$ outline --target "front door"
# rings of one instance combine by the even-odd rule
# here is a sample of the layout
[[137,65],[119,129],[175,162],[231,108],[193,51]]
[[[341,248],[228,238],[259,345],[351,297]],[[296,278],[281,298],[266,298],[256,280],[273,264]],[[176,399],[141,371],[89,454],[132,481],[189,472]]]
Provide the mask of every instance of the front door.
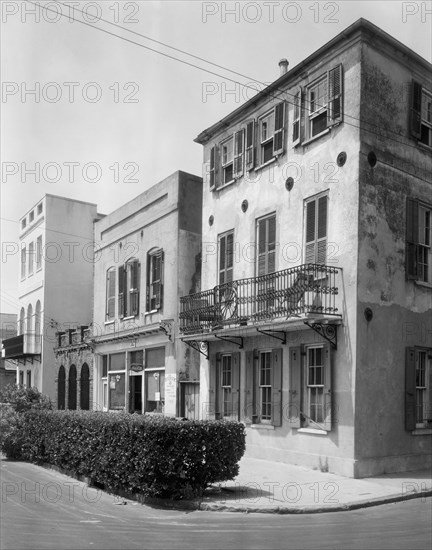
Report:
[[142,413],[142,375],[131,375],[130,378],[130,407],[129,409],[131,413]]

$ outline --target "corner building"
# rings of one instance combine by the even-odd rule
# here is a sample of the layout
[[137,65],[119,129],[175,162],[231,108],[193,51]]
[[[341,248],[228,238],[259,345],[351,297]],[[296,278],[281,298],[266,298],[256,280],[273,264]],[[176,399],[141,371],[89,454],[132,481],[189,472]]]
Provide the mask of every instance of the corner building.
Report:
[[200,394],[203,418],[239,419],[247,425],[247,455],[306,466],[355,478],[431,466],[432,417],[431,410],[432,359],[431,314],[432,272],[431,239],[431,178],[432,126],[430,64],[368,21],[359,20],[288,72],[286,60],[281,60],[281,77],[256,96],[195,138],[204,148],[202,291],[181,297],[180,337],[201,354]]

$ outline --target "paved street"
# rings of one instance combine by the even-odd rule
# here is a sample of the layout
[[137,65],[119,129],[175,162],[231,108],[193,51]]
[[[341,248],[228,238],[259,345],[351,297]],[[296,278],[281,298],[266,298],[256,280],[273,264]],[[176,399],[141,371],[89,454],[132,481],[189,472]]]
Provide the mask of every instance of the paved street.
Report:
[[25,463],[2,461],[2,500],[1,545],[2,550],[17,549],[131,549],[135,548],[154,549],[262,549],[320,548],[347,549],[430,549],[432,538],[430,525],[432,498],[424,498],[352,511],[316,514],[286,515],[229,513],[196,511],[192,512],[160,510],[109,495],[56,472]]

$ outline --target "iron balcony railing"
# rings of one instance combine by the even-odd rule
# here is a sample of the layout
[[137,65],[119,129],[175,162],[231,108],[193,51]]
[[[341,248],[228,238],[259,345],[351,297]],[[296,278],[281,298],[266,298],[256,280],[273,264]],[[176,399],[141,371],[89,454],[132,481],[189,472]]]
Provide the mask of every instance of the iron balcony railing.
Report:
[[180,297],[180,332],[184,334],[194,334],[256,323],[261,323],[275,319],[287,319],[294,316],[318,314],[341,317],[341,312],[337,282],[341,269],[330,266],[314,264],[306,264],[253,278],[246,278],[218,285],[212,289]]

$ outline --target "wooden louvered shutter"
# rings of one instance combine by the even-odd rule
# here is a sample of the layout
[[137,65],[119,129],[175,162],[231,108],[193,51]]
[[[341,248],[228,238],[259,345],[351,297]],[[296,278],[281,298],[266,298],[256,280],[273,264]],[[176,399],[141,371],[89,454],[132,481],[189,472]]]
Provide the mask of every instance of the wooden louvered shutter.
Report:
[[411,100],[410,123],[410,127],[411,135],[417,139],[421,139],[421,114],[422,92],[422,86],[418,83],[412,80],[411,93]]
[[292,428],[301,428],[301,417],[300,413],[301,409],[301,347],[295,347],[290,349],[290,361],[289,365],[290,373],[290,388],[289,393],[290,397],[289,406],[289,421]]
[[273,155],[275,156],[283,153],[284,145],[284,139],[285,117],[285,102],[281,102],[274,106],[274,125],[275,125],[273,141]]
[[405,429],[411,431],[416,428],[416,373],[415,352],[415,348],[406,348],[405,378]]
[[135,261],[130,264],[131,274],[131,286],[130,291],[131,315],[139,315],[139,291],[140,269],[140,263],[137,261]]
[[215,186],[215,146],[212,146],[210,150],[209,174],[209,186],[212,190]]
[[219,375],[220,355],[218,352],[217,354],[211,354],[209,364],[209,398],[208,403],[207,418],[213,418],[217,419],[219,411],[217,395],[217,386],[219,382],[218,373]]
[[282,425],[282,349],[277,349],[272,351],[272,424],[277,427]]
[[234,134],[234,166],[233,173],[234,177],[239,177],[243,175],[244,157],[244,130],[242,129]]
[[272,216],[258,221],[257,229],[258,233],[257,239],[258,243],[258,251],[257,274],[258,276],[274,272],[276,268],[276,216]]
[[326,264],[327,240],[327,219],[328,197],[324,196],[318,199],[312,200],[306,203],[306,217],[305,240],[305,263]]
[[406,276],[407,280],[417,280],[419,277],[417,264],[419,221],[419,214],[418,201],[413,199],[407,198],[406,205],[406,247],[405,254]]
[[240,420],[240,357],[240,352],[232,353],[232,357],[231,368],[232,369],[231,376],[231,384],[232,406],[232,414],[235,420]]
[[331,355],[329,346],[325,346],[323,349],[324,373],[324,387],[323,391],[324,407],[324,419],[323,426],[326,431],[330,431],[332,426],[332,396]]
[[254,167],[255,163],[255,157],[254,153],[255,147],[255,121],[251,121],[247,123],[246,130],[246,169],[251,171]]
[[305,263],[315,263],[315,242],[316,212],[315,214],[316,206],[316,201],[309,201],[306,205],[306,217],[305,240]]
[[125,302],[126,304],[125,296],[126,280],[125,282],[126,276],[126,269],[122,266],[118,268],[119,293],[118,296],[118,311],[119,317],[125,317]]
[[153,267],[153,275],[154,279],[152,292],[153,294],[154,305],[154,309],[162,309],[163,291],[163,278],[164,254],[161,250],[153,259],[154,264]]
[[254,364],[255,364],[253,351],[247,351],[246,354],[245,377],[245,390],[244,413],[244,420],[246,424],[251,424],[253,420],[254,415],[256,414],[255,409],[254,386]]
[[342,103],[343,97],[343,80],[342,65],[339,65],[328,72],[328,109],[327,113],[328,117],[328,126],[342,121],[343,109]]
[[301,91],[299,91],[294,95],[293,108],[292,136],[293,146],[294,146],[300,143],[300,124],[301,102]]
[[115,316],[115,300],[116,298],[115,294],[116,290],[116,272],[115,268],[110,268],[107,272],[106,290],[107,294],[106,315],[107,319],[113,319]]
[[315,262],[318,264],[326,264],[327,240],[327,204],[328,200],[326,195],[318,199],[317,226],[317,236],[316,257]]

